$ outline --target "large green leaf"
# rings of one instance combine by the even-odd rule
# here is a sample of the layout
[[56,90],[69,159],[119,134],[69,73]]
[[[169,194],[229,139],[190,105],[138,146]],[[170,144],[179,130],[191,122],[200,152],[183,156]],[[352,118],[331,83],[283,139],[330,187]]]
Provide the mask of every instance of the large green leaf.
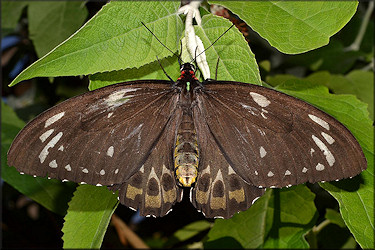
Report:
[[[255,57],[248,46],[242,34],[236,28],[232,28],[223,36],[210,48],[206,51],[207,59],[211,72],[211,78],[214,78],[216,69],[217,60],[220,58],[217,78],[223,80],[232,80],[251,83],[259,85],[261,81],[258,66],[256,62]],[[128,69],[102,73],[98,73],[90,77],[90,89],[94,89],[116,83],[139,79],[168,79],[161,68],[158,62],[154,62],[137,69]],[[202,17],[202,26],[196,26],[196,33],[202,40],[206,49],[221,35],[230,27],[231,23],[226,19],[208,14]],[[176,57],[172,57],[161,60],[161,64],[166,72],[170,75],[172,79],[177,79],[180,73]],[[158,48],[162,47],[161,43],[154,45]],[[159,31],[155,31],[155,35],[159,37]]]
[[304,185],[299,185],[290,188],[267,190],[266,194],[257,200],[252,207],[246,211],[238,214],[227,220],[217,219],[213,227],[209,232],[206,247],[221,248],[236,248],[240,247],[247,248],[256,248],[260,247],[269,248],[307,248],[308,244],[304,238],[304,234],[314,226],[317,216],[317,212],[314,203],[314,199],[315,195]]
[[10,107],[1,102],[1,155],[2,179],[12,186],[20,192],[39,203],[50,210],[61,215],[65,215],[67,208],[67,203],[70,199],[75,188],[75,183],[63,183],[58,180],[49,180],[46,178],[34,177],[27,175],[21,175],[15,168],[7,166],[7,153],[12,141],[20,129],[24,127],[24,122],[19,119]]
[[159,43],[141,24],[141,20],[153,31],[158,30],[158,37],[166,46],[175,51],[179,44],[178,42],[182,32],[182,22],[176,12],[180,2],[164,1],[146,2],[114,1],[107,4],[91,19],[87,23],[68,39],[42,58],[34,63],[18,75],[13,81],[10,86],[11,86],[21,81],[35,77],[46,77],[80,75],[86,75],[101,72],[118,70],[142,66],[156,60],[156,56],[163,58],[171,54],[163,47]]
[[312,74],[305,79],[313,83],[326,85],[333,93],[338,94],[351,94],[355,95],[358,99],[368,104],[367,108],[370,114],[370,118],[374,121],[374,76],[373,72],[360,70],[353,70],[344,76],[342,75],[331,74],[327,71],[319,72]]
[[85,6],[84,2],[74,1],[59,1],[55,2],[43,1],[35,1],[28,3],[28,17],[30,37],[37,53],[39,57],[44,55],[75,32],[83,23],[87,17],[88,12]]
[[266,1],[210,1],[208,2],[224,6],[237,15],[243,20],[255,31],[268,41],[272,46],[284,53],[293,54],[302,53],[317,48],[321,47],[329,43],[329,38],[336,33],[349,21],[356,11],[358,3],[357,1]]
[[77,188],[72,199],[69,203],[69,208],[65,217],[64,225],[62,230],[64,234],[62,238],[64,242],[63,248],[84,248],[88,249],[95,248],[100,248],[106,231],[112,215],[118,204],[117,195],[112,193],[105,187],[98,187],[90,185],[82,185]]

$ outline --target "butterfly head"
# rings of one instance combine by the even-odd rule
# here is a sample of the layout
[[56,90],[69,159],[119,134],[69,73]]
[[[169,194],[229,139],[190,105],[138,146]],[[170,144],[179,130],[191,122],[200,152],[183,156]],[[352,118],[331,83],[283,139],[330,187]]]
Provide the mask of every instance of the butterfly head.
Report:
[[196,69],[194,65],[189,63],[185,63],[181,66],[180,70],[181,72],[181,76],[177,79],[181,81],[182,80],[187,82],[194,81],[198,80],[195,75],[195,73]]

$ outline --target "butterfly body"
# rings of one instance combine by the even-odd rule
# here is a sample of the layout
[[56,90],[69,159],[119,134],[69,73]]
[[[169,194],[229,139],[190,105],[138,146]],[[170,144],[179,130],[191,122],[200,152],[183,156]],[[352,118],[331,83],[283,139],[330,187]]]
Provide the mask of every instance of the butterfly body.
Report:
[[46,111],[33,120],[17,135],[8,152],[8,164],[23,173],[101,186],[105,185],[114,191],[119,191],[119,199],[122,204],[139,211],[141,215],[163,216],[169,212],[175,203],[181,201],[184,187],[191,188],[190,199],[193,205],[207,217],[219,217],[228,218],[237,212],[248,209],[255,200],[264,193],[264,187],[284,187],[307,182],[329,181],[356,176],[367,167],[366,160],[358,143],[348,129],[334,118],[307,103],[277,91],[263,87],[244,83],[212,80],[200,83],[194,74],[194,67],[190,64],[184,64],[181,71],[181,77],[175,82],[159,80],[142,80],[111,85],[67,100]]
[[192,111],[192,106],[194,102],[193,93],[195,88],[200,84],[198,80],[195,76],[194,71],[191,67],[191,64],[184,64],[181,68],[181,77],[177,80],[176,84],[181,91],[178,105],[182,112],[181,122],[179,124],[177,131],[174,150],[174,163],[175,173],[178,185],[185,187],[191,187],[196,180],[198,174],[199,158],[199,151],[196,133]]

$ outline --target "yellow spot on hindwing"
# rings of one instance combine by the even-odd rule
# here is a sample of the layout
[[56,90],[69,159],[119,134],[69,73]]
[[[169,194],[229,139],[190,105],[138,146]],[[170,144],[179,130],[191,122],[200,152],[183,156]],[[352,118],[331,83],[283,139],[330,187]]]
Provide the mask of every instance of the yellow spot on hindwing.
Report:
[[168,191],[163,190],[163,196],[164,202],[169,203],[174,203],[177,197],[176,196],[176,191],[177,190],[173,189]]
[[204,192],[198,189],[196,191],[196,199],[197,203],[202,204],[207,204],[209,196],[209,192]]
[[160,195],[158,195],[154,196],[146,194],[145,201],[145,206],[147,207],[160,208],[161,206],[161,199]]
[[223,197],[212,197],[210,201],[210,207],[213,209],[226,209],[226,201],[225,196]]
[[[175,186],[171,189],[167,191],[164,186],[163,184],[162,187],[162,195],[164,202],[168,203],[174,203],[176,200],[177,199],[176,188]],[[168,169],[167,169],[165,165],[163,165],[162,172],[162,176],[166,175],[165,174],[172,180],[173,180],[173,172]]]
[[126,196],[128,199],[135,200],[136,196],[138,195],[142,195],[143,191],[142,189],[138,188],[135,187],[129,184],[128,183],[126,194]]
[[229,199],[235,199],[237,203],[240,203],[246,200],[245,199],[244,189],[242,188],[234,191],[229,191]]

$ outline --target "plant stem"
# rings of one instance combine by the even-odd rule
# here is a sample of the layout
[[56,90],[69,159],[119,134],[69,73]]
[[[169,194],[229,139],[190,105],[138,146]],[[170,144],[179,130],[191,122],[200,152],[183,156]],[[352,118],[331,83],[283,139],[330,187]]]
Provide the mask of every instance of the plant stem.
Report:
[[369,21],[372,13],[374,9],[374,2],[372,1],[370,1],[366,12],[363,20],[359,31],[355,40],[350,46],[345,49],[345,51],[358,51],[359,49]]

